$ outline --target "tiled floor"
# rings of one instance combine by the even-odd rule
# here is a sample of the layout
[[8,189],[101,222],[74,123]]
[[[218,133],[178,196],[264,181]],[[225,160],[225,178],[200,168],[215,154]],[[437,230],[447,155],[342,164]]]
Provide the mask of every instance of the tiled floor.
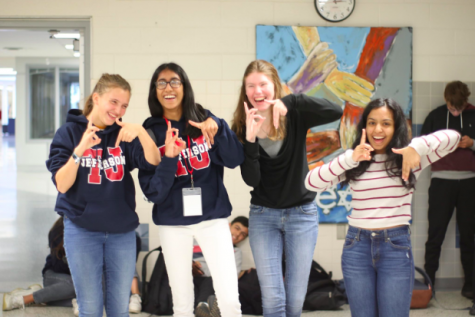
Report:
[[[0,298],[3,299],[3,293],[8,292],[18,287],[26,287],[31,284],[42,283],[41,273],[48,250],[47,241],[47,233],[58,215],[53,211],[56,195],[55,189],[45,168],[22,170],[18,171],[15,165],[15,149],[13,137],[3,138],[0,144]],[[71,308],[46,307],[42,306],[31,306],[23,310],[17,310],[6,312],[0,311],[0,316],[11,317],[29,316],[42,317],[73,316]],[[442,316],[454,317],[461,316],[468,316],[468,310],[456,311],[449,311],[441,309],[439,305],[433,301],[429,309],[411,311],[411,315],[416,317],[429,316],[433,317]],[[471,301],[465,299],[457,292],[438,292],[439,301],[445,306],[450,307],[466,308],[471,306]],[[349,308],[346,304],[341,311],[326,311],[303,313],[305,317],[317,316],[321,317],[332,316],[337,317],[350,316]],[[134,316],[151,316],[148,314],[140,314]]]
[[[3,317],[59,317],[74,316],[70,308],[46,307],[28,307],[24,310],[16,310],[7,312],[3,312]],[[412,310],[410,314],[411,317],[465,317],[469,316],[468,309],[462,310],[445,310],[441,309],[439,304],[432,300],[428,309]],[[461,297],[461,295],[457,292],[438,292],[437,295],[440,303],[448,308],[467,308],[472,305],[470,301]],[[345,305],[340,311],[323,311],[302,313],[302,316],[307,317],[350,317],[349,305]],[[141,314],[132,314],[129,316],[147,317],[151,315],[143,313]],[[2,316],[1,311],[0,312],[0,317]]]

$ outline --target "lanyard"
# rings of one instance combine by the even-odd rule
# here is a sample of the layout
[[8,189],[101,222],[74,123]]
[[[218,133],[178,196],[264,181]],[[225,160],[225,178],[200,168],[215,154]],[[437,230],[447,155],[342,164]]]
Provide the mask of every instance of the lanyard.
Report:
[[[190,170],[188,167],[187,161],[188,160],[184,159],[186,170],[190,173],[191,177],[191,184],[192,188],[194,188],[194,184],[193,173],[194,169],[191,162],[191,145],[190,138],[191,137],[187,136],[188,140],[188,150],[189,148],[188,155],[190,166]],[[167,126],[168,126],[169,121],[166,117],[162,117],[165,119]],[[181,145],[177,142],[176,140],[176,144],[179,145]],[[174,135],[175,135],[174,131],[173,134]]]

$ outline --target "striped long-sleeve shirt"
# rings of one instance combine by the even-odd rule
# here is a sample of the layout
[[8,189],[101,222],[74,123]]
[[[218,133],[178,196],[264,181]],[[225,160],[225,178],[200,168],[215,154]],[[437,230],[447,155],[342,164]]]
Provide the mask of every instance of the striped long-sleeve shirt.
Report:
[[[349,183],[352,194],[352,213],[348,217],[349,224],[354,227],[367,228],[381,228],[409,224],[411,217],[411,204],[413,189],[408,189],[402,185],[400,177],[389,175],[385,168],[386,154],[378,154],[374,156],[374,161],[362,175]],[[453,130],[441,130],[425,136],[414,138],[408,146],[414,148],[421,158],[419,167],[412,171],[417,179],[424,168],[455,150],[460,139],[460,134]],[[312,191],[321,192],[345,180],[345,171],[357,167],[359,163],[352,159],[353,150],[347,150],[342,154],[326,164],[318,167],[308,173],[305,182],[306,188]]]

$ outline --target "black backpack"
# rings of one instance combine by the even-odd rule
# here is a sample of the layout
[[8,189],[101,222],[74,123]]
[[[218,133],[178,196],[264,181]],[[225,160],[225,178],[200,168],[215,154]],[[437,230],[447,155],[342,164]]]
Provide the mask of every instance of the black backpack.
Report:
[[303,309],[312,311],[317,310],[334,310],[338,309],[343,305],[347,303],[347,297],[343,285],[340,285],[340,282],[332,280],[332,272],[327,273],[317,262],[313,261],[310,273],[308,288],[303,307]]
[[[161,246],[148,252],[143,261],[142,268],[142,275],[143,279],[142,288],[142,311],[157,315],[173,315],[173,305],[171,289],[169,285],[169,281],[165,265],[163,252]],[[155,265],[149,282],[146,282],[147,270],[147,260],[150,254],[155,251],[161,251]]]

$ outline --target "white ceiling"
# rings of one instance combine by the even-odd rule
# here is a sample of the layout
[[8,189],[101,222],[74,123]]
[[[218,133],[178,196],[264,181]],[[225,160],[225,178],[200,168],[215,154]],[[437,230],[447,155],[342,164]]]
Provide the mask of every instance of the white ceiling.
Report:
[[[65,45],[74,43],[72,39],[50,39],[50,34],[44,30],[31,30],[9,29],[0,29],[0,57],[73,57],[73,51],[65,49]],[[13,51],[5,49],[7,47],[18,47],[22,49]],[[71,30],[61,30],[61,33],[78,33]]]

